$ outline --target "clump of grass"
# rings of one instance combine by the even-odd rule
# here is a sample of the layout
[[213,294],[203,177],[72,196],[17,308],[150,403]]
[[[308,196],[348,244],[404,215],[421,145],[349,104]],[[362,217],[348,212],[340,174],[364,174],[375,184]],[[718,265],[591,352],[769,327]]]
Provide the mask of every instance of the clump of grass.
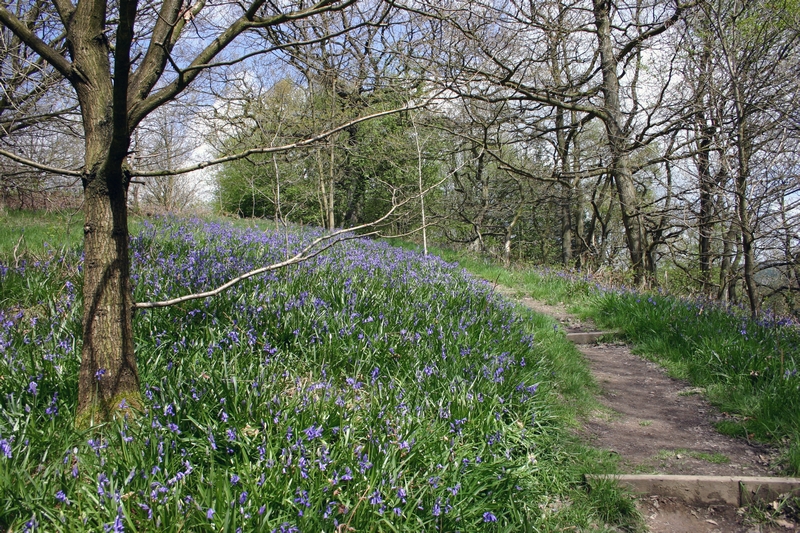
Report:
[[721,453],[717,452],[710,453],[706,452],[695,452],[690,453],[691,457],[711,463],[716,464],[726,464],[730,463],[730,459],[725,455]]
[[[146,407],[143,412],[82,434],[73,428],[80,346],[79,253],[64,258],[62,270],[52,263],[28,270],[5,269],[0,288],[0,395],[0,528],[9,530],[128,531],[412,531],[429,530],[494,531],[552,530],[626,521],[635,515],[622,494],[586,495],[580,477],[587,469],[613,471],[613,463],[579,447],[567,427],[573,410],[558,398],[580,403],[589,373],[572,372],[579,360],[547,323],[537,324],[482,283],[445,261],[367,240],[344,243],[300,266],[251,279],[216,298],[136,314],[134,328]],[[318,231],[274,232],[195,220],[163,219],[143,223],[131,242],[136,300],[153,300],[209,288],[239,272],[275,261],[317,235]],[[9,307],[17,285],[41,284],[37,297]],[[551,507],[553,499],[570,504]]]

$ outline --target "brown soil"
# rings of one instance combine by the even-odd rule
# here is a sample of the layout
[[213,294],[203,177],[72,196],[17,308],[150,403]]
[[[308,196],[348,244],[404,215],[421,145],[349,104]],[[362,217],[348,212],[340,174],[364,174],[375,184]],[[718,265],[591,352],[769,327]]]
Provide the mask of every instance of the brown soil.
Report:
[[[702,475],[763,476],[776,475],[776,452],[768,447],[723,435],[715,431],[714,423],[727,417],[703,399],[702,391],[671,377],[658,365],[632,354],[629,347],[620,343],[577,346],[587,359],[594,376],[601,389],[600,402],[604,407],[583,423],[582,435],[593,445],[619,455],[622,473]],[[776,516],[773,522],[766,524],[753,524],[753,514],[742,510],[723,506],[696,508],[673,500],[649,496],[638,499],[638,506],[650,531],[655,533],[698,532],[784,532],[796,529],[798,524],[784,516]],[[529,298],[523,298],[519,301],[527,307],[556,319],[565,332],[594,331],[594,324],[582,322],[566,311],[563,305],[552,306]]]

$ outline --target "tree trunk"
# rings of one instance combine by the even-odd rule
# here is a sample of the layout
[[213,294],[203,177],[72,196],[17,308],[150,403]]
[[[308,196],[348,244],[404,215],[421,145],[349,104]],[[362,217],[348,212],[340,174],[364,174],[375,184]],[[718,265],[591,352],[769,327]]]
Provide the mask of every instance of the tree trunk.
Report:
[[754,237],[749,218],[748,202],[747,197],[747,177],[741,173],[746,170],[746,164],[740,164],[740,173],[737,177],[736,182],[736,192],[738,220],[741,231],[742,252],[744,260],[744,270],[743,275],[751,313],[754,317],[758,315],[760,304],[758,297],[758,292],[755,279],[755,264]]
[[699,260],[701,287],[702,293],[710,296],[711,288],[711,273],[712,255],[711,242],[713,231],[713,202],[714,180],[711,170],[710,155],[715,128],[709,124],[706,113],[706,108],[710,103],[709,85],[711,80],[711,45],[704,37],[702,52],[700,56],[698,68],[699,72],[697,94],[694,103],[696,107],[695,120],[695,125],[697,133],[697,163],[700,193],[699,222]]
[[602,90],[604,97],[603,109],[604,113],[602,117],[606,130],[611,158],[611,171],[619,196],[622,220],[634,275],[634,282],[637,286],[643,282],[645,273],[643,228],[638,206],[637,196],[629,161],[629,156],[626,144],[627,136],[624,130],[624,119],[620,104],[620,90],[618,72],[618,62],[614,53],[611,31],[610,3],[606,0],[594,0],[594,9],[596,29],[599,45],[603,81]]
[[711,288],[711,279],[710,281],[712,259],[711,240],[713,229],[713,180],[710,169],[709,152],[711,145],[710,134],[703,118],[698,117],[703,132],[698,142],[698,166],[700,189],[699,232],[699,257],[700,275],[703,294],[709,295]]
[[741,235],[742,251],[744,262],[744,269],[743,276],[751,313],[753,317],[757,316],[760,306],[755,278],[755,255],[754,246],[755,240],[749,216],[748,196],[748,185],[750,174],[750,162],[753,151],[751,139],[751,133],[744,108],[743,99],[735,81],[733,87],[736,100],[737,127],[736,144],[738,164],[735,186],[736,206]]
[[109,420],[119,411],[127,412],[125,406],[139,410],[142,406],[138,372],[135,358],[132,331],[132,292],[130,283],[129,238],[127,216],[127,193],[121,169],[106,168],[85,180],[84,193],[85,224],[84,230],[83,337],[82,357],[79,378],[78,405],[75,425],[85,427]]
[[139,410],[142,406],[132,333],[132,294],[130,282],[129,237],[127,222],[127,197],[129,178],[122,168],[132,141],[127,110],[127,92],[129,68],[127,49],[133,29],[133,19],[129,11],[135,4],[120,12],[113,80],[111,74],[109,44],[104,33],[105,5],[79,2],[68,30],[68,38],[75,65],[82,75],[72,80],[80,105],[85,137],[85,163],[83,176],[85,223],[84,228],[83,314],[82,323],[83,344],[79,376],[76,427],[83,428],[108,421],[119,411],[128,412],[128,408]]
[[511,260],[512,240],[514,236],[513,231],[523,213],[523,207],[521,203],[517,209],[515,215],[510,223],[506,227],[504,233],[503,261],[505,268],[509,268],[511,264]]
[[738,251],[734,251],[735,241],[737,237],[736,224],[731,222],[728,229],[723,236],[723,244],[722,259],[720,264],[719,281],[719,287],[717,299],[724,302],[735,300],[735,298],[731,299],[731,296],[735,294],[735,290],[730,287],[735,284],[733,272],[738,261]]
[[[571,267],[573,259],[572,232],[572,192],[569,179],[561,177],[559,181],[559,188],[561,195],[560,207],[562,263],[565,268]],[[558,161],[562,174],[566,174],[569,170],[567,138],[565,131],[565,111],[559,107],[556,111],[555,121]],[[554,76],[557,82],[561,82],[557,63],[554,58],[552,68]]]

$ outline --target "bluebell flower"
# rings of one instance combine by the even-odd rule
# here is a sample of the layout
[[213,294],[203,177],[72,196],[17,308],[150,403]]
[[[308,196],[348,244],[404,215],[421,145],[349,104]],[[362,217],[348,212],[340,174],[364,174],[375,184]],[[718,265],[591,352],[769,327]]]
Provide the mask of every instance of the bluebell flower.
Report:
[[[308,491],[297,488],[296,491],[296,497],[293,501],[296,503],[307,508],[311,506]],[[298,510],[298,516],[303,516],[303,510]]]
[[440,516],[442,512],[442,509],[440,503],[440,498],[437,498],[432,508],[432,515],[436,517]]
[[152,520],[153,518],[153,514],[152,510],[147,504],[143,503],[139,503],[138,506],[142,509],[146,511],[148,515],[148,520]]
[[373,467],[373,463],[370,462],[366,453],[361,456],[359,460],[359,469],[360,473],[364,474],[365,472]]
[[119,507],[117,516],[116,516],[114,521],[110,524],[104,524],[104,531],[108,532],[119,533],[124,533],[125,529],[122,520],[122,507]]
[[206,518],[209,520],[213,519],[214,513],[215,515],[215,511],[213,508],[209,508],[206,513]]
[[284,522],[277,528],[271,530],[271,533],[299,533],[299,528],[288,523],[289,522]]
[[382,503],[382,498],[379,491],[376,489],[371,495],[369,501],[370,505],[377,505]]
[[306,439],[310,441],[320,437],[323,435],[323,430],[322,425],[318,427],[312,424],[309,428],[305,429],[304,432],[306,436]]
[[9,459],[13,458],[12,457],[12,451],[11,444],[14,440],[12,436],[10,439],[0,439],[0,454]]
[[483,521],[486,522],[497,522],[497,518],[493,513],[486,511],[483,515]]

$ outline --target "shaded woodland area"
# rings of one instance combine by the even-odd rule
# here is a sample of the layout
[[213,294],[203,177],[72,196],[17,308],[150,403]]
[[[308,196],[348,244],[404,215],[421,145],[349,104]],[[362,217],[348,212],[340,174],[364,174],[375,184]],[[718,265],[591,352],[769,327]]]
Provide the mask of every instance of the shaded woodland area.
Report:
[[[130,328],[127,212],[175,212],[210,203],[221,212],[336,228],[359,227],[391,236],[413,232],[423,240],[487,253],[510,263],[522,260],[588,270],[621,271],[636,286],[669,286],[746,307],[756,316],[763,304],[796,314],[800,305],[798,137],[800,130],[797,83],[800,6],[796,0],[701,0],[690,2],[579,0],[510,1],[342,0],[230,3],[212,1],[119,2],[12,0],[0,7],[2,92],[0,99],[0,195],[4,208],[82,206],[86,215],[86,264],[82,386],[93,388],[92,376],[100,369],[133,370],[120,386],[138,389],[132,346],[119,346]],[[114,309],[108,322],[93,322],[102,306]],[[94,359],[112,345],[113,361]],[[110,399],[120,391],[99,391]]]

